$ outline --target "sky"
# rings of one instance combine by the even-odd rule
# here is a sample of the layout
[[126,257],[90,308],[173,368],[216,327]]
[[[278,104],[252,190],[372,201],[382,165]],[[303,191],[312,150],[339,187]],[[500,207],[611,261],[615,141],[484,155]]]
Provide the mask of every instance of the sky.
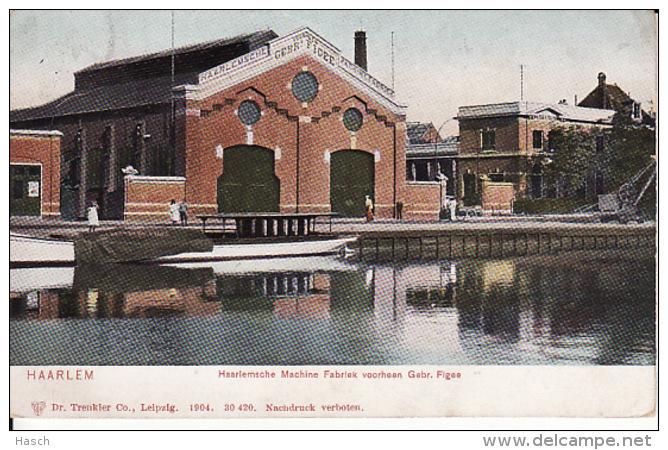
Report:
[[[392,88],[393,58],[396,99],[407,106],[407,121],[431,122],[446,135],[457,134],[456,114],[459,106],[515,101],[523,100],[551,103],[564,99],[570,104],[583,99],[597,84],[597,73],[605,72],[608,83],[617,84],[643,105],[644,110],[657,109],[657,76],[658,50],[657,25],[652,11],[598,10],[531,11],[526,10],[485,11],[371,10],[281,10],[237,11],[175,10],[174,15],[174,45],[179,47],[260,30],[272,29],[281,36],[307,25],[352,60],[354,32],[361,29],[367,32],[369,73]],[[166,50],[171,47],[171,10],[131,11],[124,10],[60,11],[22,10],[11,12],[9,24],[10,109],[39,105],[72,91],[74,87],[74,72],[96,63]]]

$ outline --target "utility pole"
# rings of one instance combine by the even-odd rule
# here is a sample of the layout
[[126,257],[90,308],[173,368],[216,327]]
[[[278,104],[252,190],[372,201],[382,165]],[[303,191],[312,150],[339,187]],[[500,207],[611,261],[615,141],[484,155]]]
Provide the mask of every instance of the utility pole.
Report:
[[394,48],[394,31],[392,31],[391,34],[391,70],[392,88],[393,93],[395,90],[395,69]]

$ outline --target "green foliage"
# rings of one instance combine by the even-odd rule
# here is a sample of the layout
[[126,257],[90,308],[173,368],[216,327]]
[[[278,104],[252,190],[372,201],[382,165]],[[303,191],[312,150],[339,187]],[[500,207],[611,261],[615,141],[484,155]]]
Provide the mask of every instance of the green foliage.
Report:
[[[556,149],[551,162],[544,168],[545,181],[552,186],[568,186],[574,190],[586,187],[588,176],[594,173],[600,174],[605,181],[605,192],[609,193],[617,191],[621,185],[627,182],[650,162],[656,151],[656,139],[655,130],[635,123],[626,114],[616,114],[613,119],[613,125],[611,129],[602,130],[577,127],[563,127],[555,129],[550,135],[551,145]],[[652,205],[656,194],[655,189],[649,188],[641,204]],[[604,147],[597,152],[596,142],[599,137],[604,137]],[[643,183],[646,177],[638,182]],[[566,191],[566,195],[573,194]]]
[[595,138],[590,131],[580,127],[558,127],[550,134],[551,146],[556,149],[554,154],[551,158],[552,162],[546,166],[544,173],[546,182],[553,186],[560,182],[575,190],[585,187],[587,182],[587,178],[596,161],[596,151]]
[[656,152],[656,137],[655,130],[649,128],[636,125],[626,115],[616,114],[613,120],[613,127],[608,136],[608,148],[603,159],[603,174],[610,180],[611,186],[615,189],[625,183],[648,164]]

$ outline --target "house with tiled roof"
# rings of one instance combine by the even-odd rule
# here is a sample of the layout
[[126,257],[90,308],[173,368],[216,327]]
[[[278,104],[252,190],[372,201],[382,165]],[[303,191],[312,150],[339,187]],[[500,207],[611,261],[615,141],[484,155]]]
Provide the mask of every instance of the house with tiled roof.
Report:
[[635,100],[627,93],[616,84],[607,84],[605,72],[598,73],[598,84],[582,101],[578,103],[578,107],[593,108],[608,110],[613,110],[620,113],[628,114],[636,122],[645,125],[655,127],[655,118],[647,112],[643,110],[641,103]]
[[[454,180],[455,160],[459,150],[459,136],[450,136],[443,138],[432,123],[412,122],[406,122],[407,135],[406,154],[406,181],[417,183],[432,182],[437,182],[439,176],[445,176],[449,180]],[[454,195],[454,181],[447,185],[447,195]]]
[[439,142],[414,144],[408,143],[406,147],[406,177],[409,182],[437,182],[444,175],[448,179],[446,194],[454,196],[455,182],[456,160],[459,154],[459,136],[448,136]]
[[511,102],[492,104],[459,107],[457,118],[459,122],[459,155],[457,159],[457,197],[468,205],[481,204],[486,183],[497,183],[505,189],[514,189],[514,198],[530,197],[541,199],[545,194],[542,178],[542,169],[554,148],[551,133],[555,128],[570,126],[592,129],[610,128],[615,111],[611,109],[588,108],[563,104],[549,104],[530,102]]
[[429,143],[442,142],[443,139],[432,123],[412,122],[407,122],[406,127],[407,135],[409,144],[425,144]]
[[119,169],[131,165],[140,175],[157,176],[184,175],[186,162],[184,153],[172,150],[177,146],[172,110],[181,99],[176,100],[174,87],[197,84],[201,73],[254,52],[278,37],[272,30],[265,30],[149,54],[94,64],[74,73],[74,91],[41,105],[10,111],[10,124],[12,128],[39,130],[59,130],[63,135],[61,146],[63,157],[61,170],[62,182],[60,209],[63,217],[72,219],[83,216],[86,205],[95,199],[101,207],[101,217],[107,219],[122,219],[124,208],[123,175]]

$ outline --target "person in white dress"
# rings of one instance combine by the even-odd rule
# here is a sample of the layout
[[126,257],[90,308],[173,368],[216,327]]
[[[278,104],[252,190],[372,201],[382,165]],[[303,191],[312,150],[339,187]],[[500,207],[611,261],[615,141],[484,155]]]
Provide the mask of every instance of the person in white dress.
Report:
[[177,225],[178,224],[180,220],[179,205],[172,199],[169,205],[169,214],[171,221],[173,225]]
[[91,232],[95,231],[95,227],[99,226],[98,206],[97,202],[93,201],[87,212],[88,227],[88,231]]

